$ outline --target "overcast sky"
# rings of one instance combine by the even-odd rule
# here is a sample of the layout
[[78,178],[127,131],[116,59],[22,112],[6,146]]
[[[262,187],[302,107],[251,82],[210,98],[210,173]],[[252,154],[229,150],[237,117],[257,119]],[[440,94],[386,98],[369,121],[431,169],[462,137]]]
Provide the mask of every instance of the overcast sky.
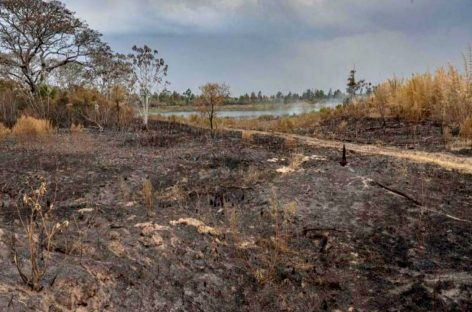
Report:
[[128,53],[133,44],[147,44],[159,50],[169,65],[170,89],[181,91],[190,88],[196,91],[200,85],[210,81],[225,82],[230,85],[233,94],[261,90],[265,93],[294,91],[300,92],[309,88],[344,88],[346,78],[350,69],[355,66],[360,77],[376,83],[393,75],[406,77],[416,72],[424,72],[449,63],[462,65],[462,54],[472,42],[472,0],[224,0],[65,0],[66,4],[91,26],[104,34],[104,38],[115,51]]

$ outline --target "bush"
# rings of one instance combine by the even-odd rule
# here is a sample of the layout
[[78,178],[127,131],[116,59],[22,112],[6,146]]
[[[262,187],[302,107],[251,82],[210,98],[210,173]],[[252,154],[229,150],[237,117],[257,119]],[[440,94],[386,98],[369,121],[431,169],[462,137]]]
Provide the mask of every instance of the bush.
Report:
[[53,114],[50,118],[56,126],[69,128],[74,124],[81,124],[85,126],[90,126],[100,128],[117,128],[121,129],[129,126],[134,118],[135,114],[134,110],[129,106],[125,104],[125,100],[118,94],[119,89],[114,89],[112,94],[110,100],[105,97],[97,91],[81,87],[78,87],[63,93],[56,102],[53,110]]
[[37,119],[33,117],[27,116],[21,116],[16,123],[12,130],[13,135],[21,137],[36,137],[49,135],[53,133],[54,129],[49,121],[42,119]]

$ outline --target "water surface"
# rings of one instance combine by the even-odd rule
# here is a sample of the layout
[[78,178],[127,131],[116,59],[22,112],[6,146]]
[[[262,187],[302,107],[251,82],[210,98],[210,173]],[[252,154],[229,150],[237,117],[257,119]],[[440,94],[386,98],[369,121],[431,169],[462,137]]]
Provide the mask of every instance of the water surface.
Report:
[[[218,109],[217,116],[224,118],[256,118],[262,116],[273,116],[277,117],[284,116],[293,116],[311,112],[319,111],[322,107],[334,107],[339,103],[322,103],[312,104],[300,102],[299,103],[283,104],[261,104],[249,106],[242,106],[242,109],[225,109],[224,106]],[[172,116],[187,117],[200,113],[196,110],[192,111],[175,111],[157,112],[153,114],[159,114],[165,116]]]

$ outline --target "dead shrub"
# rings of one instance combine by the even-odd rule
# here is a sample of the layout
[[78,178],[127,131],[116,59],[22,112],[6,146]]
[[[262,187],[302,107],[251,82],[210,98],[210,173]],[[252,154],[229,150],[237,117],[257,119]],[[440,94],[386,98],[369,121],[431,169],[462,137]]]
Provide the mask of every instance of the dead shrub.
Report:
[[37,119],[33,117],[23,115],[18,120],[12,130],[13,135],[23,138],[34,138],[46,136],[53,134],[54,129],[49,121],[42,119]]
[[[29,194],[24,194],[18,207],[18,213],[22,227],[26,236],[26,245],[28,252],[28,269],[30,269],[30,273],[26,273],[23,267],[24,263],[23,257],[19,255],[17,250],[15,236],[12,239],[12,247],[13,259],[19,274],[23,282],[35,291],[41,291],[43,287],[42,283],[49,266],[54,241],[57,235],[69,226],[69,221],[56,222],[51,215],[53,208],[46,199],[47,185],[45,181],[41,181],[40,186]],[[22,217],[22,213],[25,209],[28,213],[27,217]]]
[[273,282],[277,280],[277,267],[279,267],[284,260],[284,256],[290,252],[290,239],[291,237],[289,227],[293,221],[297,212],[297,204],[293,202],[283,206],[278,198],[276,189],[272,187],[272,194],[270,212],[270,216],[273,223],[274,232],[270,239],[268,246],[268,253],[269,257],[265,260],[265,268],[258,268],[253,271],[254,276],[259,283],[263,284]]

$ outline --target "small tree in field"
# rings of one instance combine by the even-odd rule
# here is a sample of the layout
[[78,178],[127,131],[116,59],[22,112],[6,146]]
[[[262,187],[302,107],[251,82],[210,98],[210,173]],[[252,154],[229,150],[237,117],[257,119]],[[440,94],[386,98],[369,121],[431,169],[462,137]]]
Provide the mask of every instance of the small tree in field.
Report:
[[229,86],[224,84],[212,83],[208,83],[200,87],[201,93],[198,103],[200,109],[207,117],[209,122],[211,134],[213,137],[214,122],[216,115],[215,107],[223,104],[225,100],[230,94],[229,90]]
[[134,53],[129,55],[133,67],[135,86],[136,91],[140,96],[139,111],[143,120],[143,124],[147,129],[149,114],[149,102],[153,93],[158,92],[159,86],[163,85],[165,86],[168,82],[163,80],[167,75],[168,65],[165,64],[164,59],[158,56],[158,51],[152,49],[145,45],[143,48],[135,46],[132,48]]

